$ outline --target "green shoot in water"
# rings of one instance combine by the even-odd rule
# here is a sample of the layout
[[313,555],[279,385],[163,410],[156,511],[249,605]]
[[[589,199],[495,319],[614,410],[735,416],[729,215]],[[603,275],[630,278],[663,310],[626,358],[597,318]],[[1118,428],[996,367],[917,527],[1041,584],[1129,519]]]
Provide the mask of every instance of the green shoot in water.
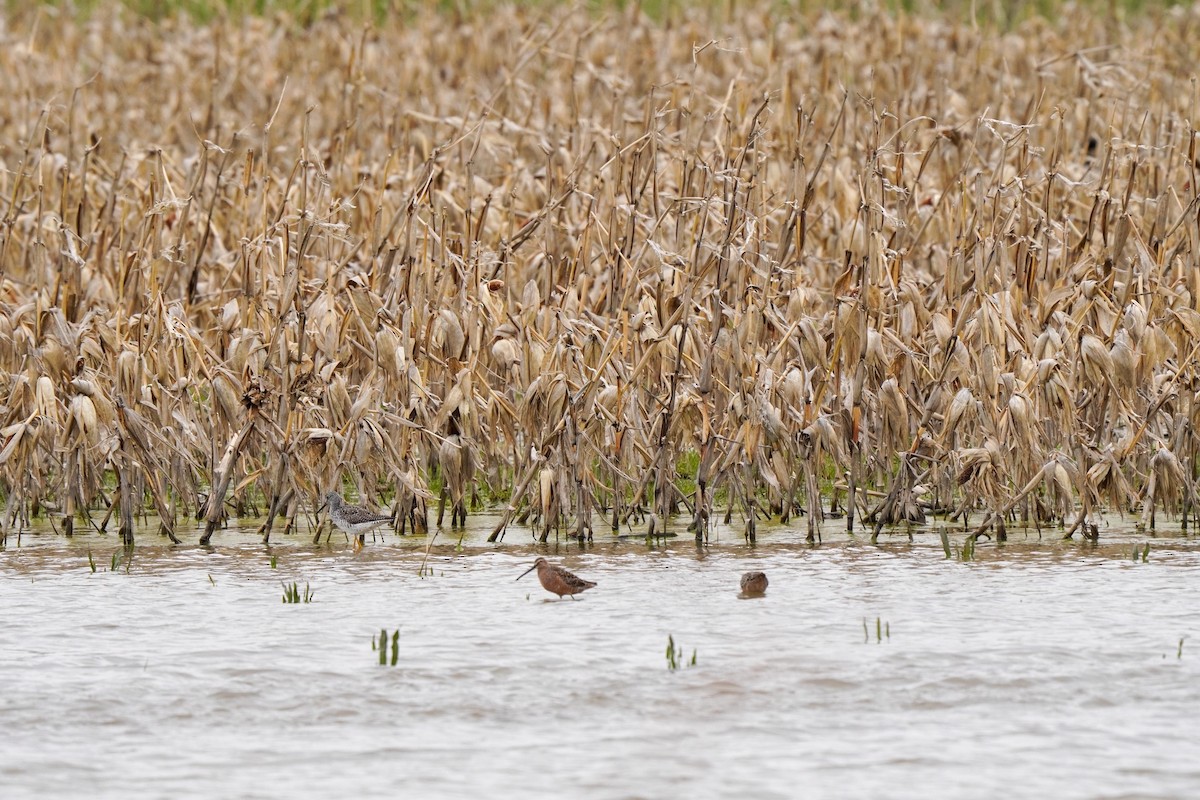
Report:
[[96,564],[90,548],[87,553],[89,565],[92,573],[96,573]]
[[[875,625],[876,642],[881,643],[885,638],[890,640],[890,622],[886,622],[882,621],[881,617],[877,617]],[[868,624],[867,618],[863,617],[864,644],[870,642],[870,630]]]
[[287,583],[282,583],[284,590],[283,599],[283,603],[288,604],[309,603],[313,600],[315,593],[311,591],[307,582],[303,594],[300,593],[296,582],[293,582],[290,587]]
[[961,560],[965,562],[972,561],[974,560],[976,540],[973,536],[968,536],[963,542],[961,554]]
[[939,530],[939,533],[946,560],[952,558],[949,537],[945,529]]
[[[382,666],[388,666],[388,660],[387,656],[388,646],[388,632],[382,628],[378,639],[372,638],[372,649],[378,651],[379,655],[379,664]],[[399,630],[397,629],[391,634],[391,658],[390,665],[394,667],[398,662]]]
[[667,664],[669,671],[675,671],[682,665],[690,666],[695,666],[697,662],[697,650],[693,648],[693,652],[690,661],[685,661],[685,654],[682,648],[677,646],[673,640],[673,636],[669,635],[666,653]]
[[277,569],[277,555],[272,555],[270,561],[270,569]]
[[[961,562],[966,562],[974,560],[975,548],[975,539],[971,536],[967,536],[963,541],[961,548],[955,543],[951,543],[953,548],[953,558]],[[944,548],[948,540],[948,536],[944,541]]]

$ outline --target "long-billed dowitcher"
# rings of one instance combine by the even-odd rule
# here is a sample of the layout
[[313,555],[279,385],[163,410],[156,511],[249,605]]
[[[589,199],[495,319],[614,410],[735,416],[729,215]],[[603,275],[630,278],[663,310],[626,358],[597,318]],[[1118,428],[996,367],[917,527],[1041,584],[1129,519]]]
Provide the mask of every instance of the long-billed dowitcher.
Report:
[[768,580],[766,574],[760,571],[751,571],[743,574],[740,581],[740,588],[743,595],[748,596],[760,596],[764,594],[768,586]]
[[338,492],[330,491],[324,496],[328,507],[330,519],[337,527],[355,538],[355,549],[362,548],[365,538],[365,533],[390,521],[391,514],[379,514],[363,506],[346,503]]
[[538,557],[531,568],[519,576],[516,580],[536,569],[539,580],[544,589],[561,597],[565,595],[570,596],[574,599],[574,595],[598,585],[594,582],[585,580],[561,567],[549,564],[545,558]]

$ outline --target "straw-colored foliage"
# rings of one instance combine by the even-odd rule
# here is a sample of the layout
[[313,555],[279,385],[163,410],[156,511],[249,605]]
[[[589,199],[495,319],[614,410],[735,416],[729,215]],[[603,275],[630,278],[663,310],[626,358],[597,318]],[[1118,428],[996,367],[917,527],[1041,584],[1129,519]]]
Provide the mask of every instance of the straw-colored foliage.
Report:
[[[109,7],[79,18],[49,7],[0,20],[0,309],[0,480],[6,528],[47,507],[66,523],[109,509],[156,513],[170,533],[184,512],[204,514],[211,528],[258,497],[288,522],[347,479],[369,503],[395,495],[397,520],[421,527],[439,485],[457,523],[482,489],[534,518],[539,530],[577,534],[645,518],[656,528],[684,510],[702,537],[717,514],[744,520],[803,512],[813,534],[830,503],[877,524],[921,518],[931,508],[981,514],[981,529],[1020,517],[1093,530],[1099,513],[1194,509],[1200,298],[1197,124],[1200,9],[1114,20],[1107,9],[1026,22],[1013,31],[875,12],[791,15],[770,2],[646,16],[635,11],[489,6],[485,13],[424,12],[374,23],[333,11],[302,26],[282,16],[152,21]],[[693,492],[679,489],[682,460],[697,464]]]

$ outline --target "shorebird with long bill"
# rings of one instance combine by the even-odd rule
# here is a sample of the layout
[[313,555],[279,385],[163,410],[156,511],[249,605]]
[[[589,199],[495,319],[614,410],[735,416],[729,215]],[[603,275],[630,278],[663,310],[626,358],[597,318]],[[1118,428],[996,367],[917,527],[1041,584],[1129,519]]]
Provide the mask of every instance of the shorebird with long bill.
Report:
[[531,571],[537,570],[538,579],[544,589],[559,596],[560,601],[563,595],[570,596],[574,601],[574,595],[596,586],[595,582],[586,580],[559,566],[551,565],[544,557],[538,557],[531,568],[517,578],[519,580]]

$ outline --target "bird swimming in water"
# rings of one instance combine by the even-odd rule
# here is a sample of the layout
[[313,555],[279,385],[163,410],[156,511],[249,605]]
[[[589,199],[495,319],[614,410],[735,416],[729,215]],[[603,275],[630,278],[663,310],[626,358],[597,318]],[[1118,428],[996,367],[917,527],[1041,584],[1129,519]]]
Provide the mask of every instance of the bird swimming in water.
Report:
[[768,580],[766,574],[760,571],[751,571],[743,574],[740,581],[740,588],[743,595],[748,597],[755,596],[762,596],[765,592],[768,586]]
[[536,568],[539,581],[544,589],[561,597],[565,595],[572,597],[576,594],[596,586],[595,582],[585,580],[561,567],[552,565],[544,557],[538,557],[531,568],[518,577],[516,581]]

